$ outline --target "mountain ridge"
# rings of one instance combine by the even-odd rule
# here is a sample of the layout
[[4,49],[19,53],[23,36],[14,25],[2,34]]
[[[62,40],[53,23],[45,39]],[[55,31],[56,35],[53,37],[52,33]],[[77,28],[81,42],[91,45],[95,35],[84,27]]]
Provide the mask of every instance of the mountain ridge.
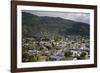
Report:
[[77,22],[72,20],[60,18],[61,17],[56,17],[42,16],[38,16],[30,13],[24,12],[22,12],[22,27],[23,25],[22,30],[22,32],[23,36],[27,37],[30,36],[31,36],[31,37],[41,33],[42,32],[47,32],[49,34],[53,34],[60,35],[66,37],[66,35],[85,35],[89,36],[89,33],[90,25],[86,23]]

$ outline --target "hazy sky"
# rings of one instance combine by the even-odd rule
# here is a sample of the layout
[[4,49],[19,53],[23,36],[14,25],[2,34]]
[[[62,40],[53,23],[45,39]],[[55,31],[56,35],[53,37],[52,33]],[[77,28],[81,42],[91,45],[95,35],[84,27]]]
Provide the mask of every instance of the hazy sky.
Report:
[[60,17],[66,19],[68,19],[76,21],[90,24],[90,14],[89,13],[85,13],[71,12],[61,12],[47,11],[39,11],[27,10],[23,10],[21,11],[33,14],[40,16],[45,16],[56,17]]

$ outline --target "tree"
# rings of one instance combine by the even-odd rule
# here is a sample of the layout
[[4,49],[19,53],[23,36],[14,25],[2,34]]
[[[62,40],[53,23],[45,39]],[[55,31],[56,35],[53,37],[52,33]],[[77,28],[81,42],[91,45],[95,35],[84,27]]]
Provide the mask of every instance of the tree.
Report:
[[64,55],[66,58],[71,57],[72,57],[72,55],[73,53],[69,51],[66,51],[64,54]]

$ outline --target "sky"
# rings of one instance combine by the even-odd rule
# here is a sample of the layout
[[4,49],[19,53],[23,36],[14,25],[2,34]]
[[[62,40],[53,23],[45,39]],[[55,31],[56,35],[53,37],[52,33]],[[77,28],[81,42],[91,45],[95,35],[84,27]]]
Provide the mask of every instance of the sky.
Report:
[[27,10],[22,10],[22,12],[25,12],[33,14],[39,16],[45,16],[54,17],[58,17],[66,19],[68,19],[76,21],[90,24],[90,14],[89,13],[85,13],[73,12],[62,12],[48,11],[41,11]]

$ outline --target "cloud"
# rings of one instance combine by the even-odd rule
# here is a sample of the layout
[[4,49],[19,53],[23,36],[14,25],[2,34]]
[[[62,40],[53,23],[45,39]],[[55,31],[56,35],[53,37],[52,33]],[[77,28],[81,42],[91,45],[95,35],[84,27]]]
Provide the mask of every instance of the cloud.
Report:
[[45,16],[56,17],[60,17],[66,19],[68,19],[80,22],[87,23],[89,24],[90,22],[90,14],[89,13],[85,13],[73,12],[61,12],[47,11],[39,11],[27,10],[23,10],[23,12],[25,12],[33,14],[40,16]]

